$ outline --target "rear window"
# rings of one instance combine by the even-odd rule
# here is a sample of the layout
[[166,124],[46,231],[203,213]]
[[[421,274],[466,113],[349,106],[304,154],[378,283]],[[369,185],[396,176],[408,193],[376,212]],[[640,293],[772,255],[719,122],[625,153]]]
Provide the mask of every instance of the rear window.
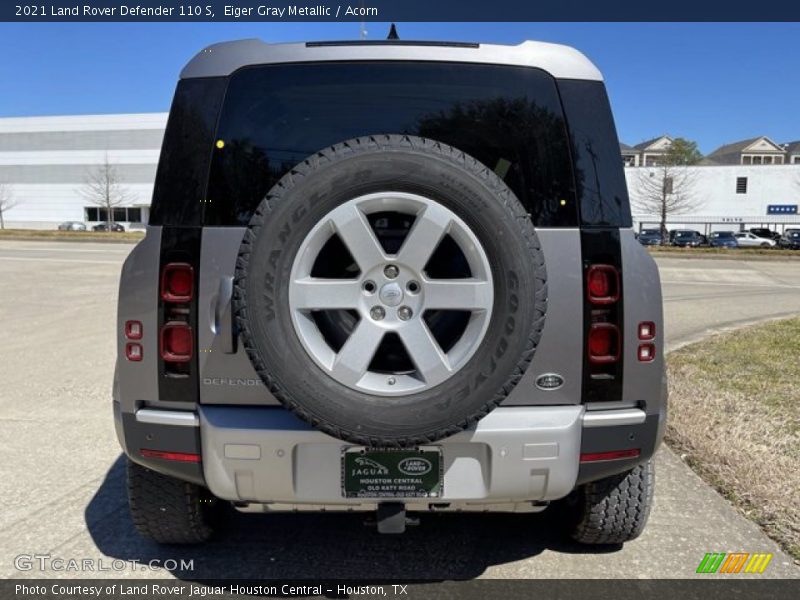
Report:
[[245,225],[262,198],[286,171],[308,156],[331,145],[354,137],[385,133],[418,135],[441,141],[469,153],[503,178],[528,210],[537,226],[576,226],[577,212],[568,138],[555,80],[540,70],[518,67],[449,63],[365,62],[361,63],[328,63],[260,66],[242,69],[231,76],[220,116],[216,138],[224,142],[224,148],[213,155],[205,215],[206,225]]

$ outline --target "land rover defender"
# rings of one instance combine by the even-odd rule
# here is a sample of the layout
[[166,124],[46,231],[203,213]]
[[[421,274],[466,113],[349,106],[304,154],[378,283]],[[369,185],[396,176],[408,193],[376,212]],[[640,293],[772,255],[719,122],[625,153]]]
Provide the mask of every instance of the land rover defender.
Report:
[[652,457],[661,439],[666,415],[661,289],[656,265],[635,238],[616,132],[601,73],[580,52],[567,47],[530,41],[514,46],[399,41],[274,44],[250,40],[212,45],[191,60],[180,75],[164,137],[147,231],[124,263],[119,291],[118,354],[112,403],[117,434],[128,460],[128,491],[133,522],[142,534],[161,543],[196,543],[209,539],[226,504],[242,511],[372,511],[380,532],[403,532],[410,512],[536,512],[556,503],[573,538],[583,543],[621,543],[639,536],[648,516],[654,484]]

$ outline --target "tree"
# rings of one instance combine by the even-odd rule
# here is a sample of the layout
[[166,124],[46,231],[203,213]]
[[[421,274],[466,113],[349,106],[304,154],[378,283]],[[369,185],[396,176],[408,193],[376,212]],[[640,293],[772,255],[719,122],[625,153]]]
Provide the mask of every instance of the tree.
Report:
[[679,137],[673,139],[667,154],[666,161],[675,166],[685,166],[698,164],[703,157],[697,146],[696,142]]
[[670,217],[693,211],[700,207],[702,203],[697,197],[695,192],[696,176],[689,165],[694,153],[699,154],[694,143],[690,142],[688,148],[681,143],[673,153],[671,148],[657,166],[637,168],[637,177],[632,188],[633,204],[638,212],[659,218],[662,243],[668,243],[668,233],[666,224]]
[[0,181],[0,229],[4,229],[4,214],[9,210],[19,204],[19,201],[14,199],[13,191],[10,185]]
[[127,204],[133,196],[122,185],[116,167],[110,163],[106,154],[103,164],[88,173],[83,187],[78,190],[79,194],[94,204],[106,210],[106,220],[108,221],[110,230],[114,223],[114,208]]

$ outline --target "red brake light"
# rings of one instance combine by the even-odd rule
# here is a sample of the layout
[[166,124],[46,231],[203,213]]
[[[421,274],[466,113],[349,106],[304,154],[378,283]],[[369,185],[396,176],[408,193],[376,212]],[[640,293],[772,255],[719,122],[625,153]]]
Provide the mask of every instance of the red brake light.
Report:
[[641,322],[638,326],[638,336],[640,340],[650,340],[654,339],[656,334],[656,330],[655,323],[651,322]]
[[615,324],[600,322],[591,325],[588,338],[588,353],[590,362],[596,364],[610,363],[615,362],[619,359],[620,351],[620,340],[619,331]]
[[192,266],[186,263],[169,263],[163,268],[161,280],[161,295],[163,300],[170,302],[188,302],[192,299],[194,283],[194,275]]
[[608,265],[598,264],[590,266],[587,272],[587,292],[589,301],[594,304],[609,304],[615,302],[619,299],[619,272],[614,266]]
[[141,456],[147,458],[156,458],[166,460],[182,462],[201,462],[200,454],[176,452],[172,452],[148,449],[140,449]]
[[629,449],[625,450],[619,450],[594,453],[582,453],[580,456],[580,462],[584,463],[587,462],[593,462],[613,460],[627,458],[634,458],[640,456],[640,449]]
[[143,350],[141,344],[137,343],[127,343],[125,348],[125,352],[127,360],[135,362],[141,361],[143,357]]
[[179,363],[188,362],[192,359],[193,345],[192,327],[183,322],[175,321],[166,323],[161,330],[160,343],[160,350],[162,358],[168,362],[174,362]]
[[137,321],[126,321],[125,326],[125,335],[127,339],[133,340],[137,340],[142,339],[143,334],[143,330],[141,322]]

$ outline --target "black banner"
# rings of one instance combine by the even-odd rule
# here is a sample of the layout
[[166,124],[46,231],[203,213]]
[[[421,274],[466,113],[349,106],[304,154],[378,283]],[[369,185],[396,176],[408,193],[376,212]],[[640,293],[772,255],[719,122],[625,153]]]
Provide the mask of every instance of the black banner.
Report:
[[723,2],[719,0],[672,0],[668,2],[636,2],[584,0],[490,2],[483,0],[321,0],[306,2],[254,0],[100,0],[47,0],[39,3],[17,1],[0,3],[0,20],[35,22],[125,22],[148,21],[154,22],[251,21],[396,21],[473,22],[554,21],[641,22],[648,21],[759,22],[800,20],[800,3],[795,0],[773,0],[767,3]]
[[5,600],[84,600],[88,599],[111,600],[173,600],[192,598],[199,600],[222,600],[246,598],[301,598],[419,600],[485,600],[496,598],[507,600],[539,600],[554,599],[573,600],[632,599],[675,600],[722,600],[760,598],[779,600],[796,598],[797,580],[746,580],[734,577],[715,576],[715,580],[704,579],[682,580],[508,580],[430,581],[279,581],[273,580],[251,581],[221,580],[217,581],[145,580],[8,580],[0,582],[0,596]]

